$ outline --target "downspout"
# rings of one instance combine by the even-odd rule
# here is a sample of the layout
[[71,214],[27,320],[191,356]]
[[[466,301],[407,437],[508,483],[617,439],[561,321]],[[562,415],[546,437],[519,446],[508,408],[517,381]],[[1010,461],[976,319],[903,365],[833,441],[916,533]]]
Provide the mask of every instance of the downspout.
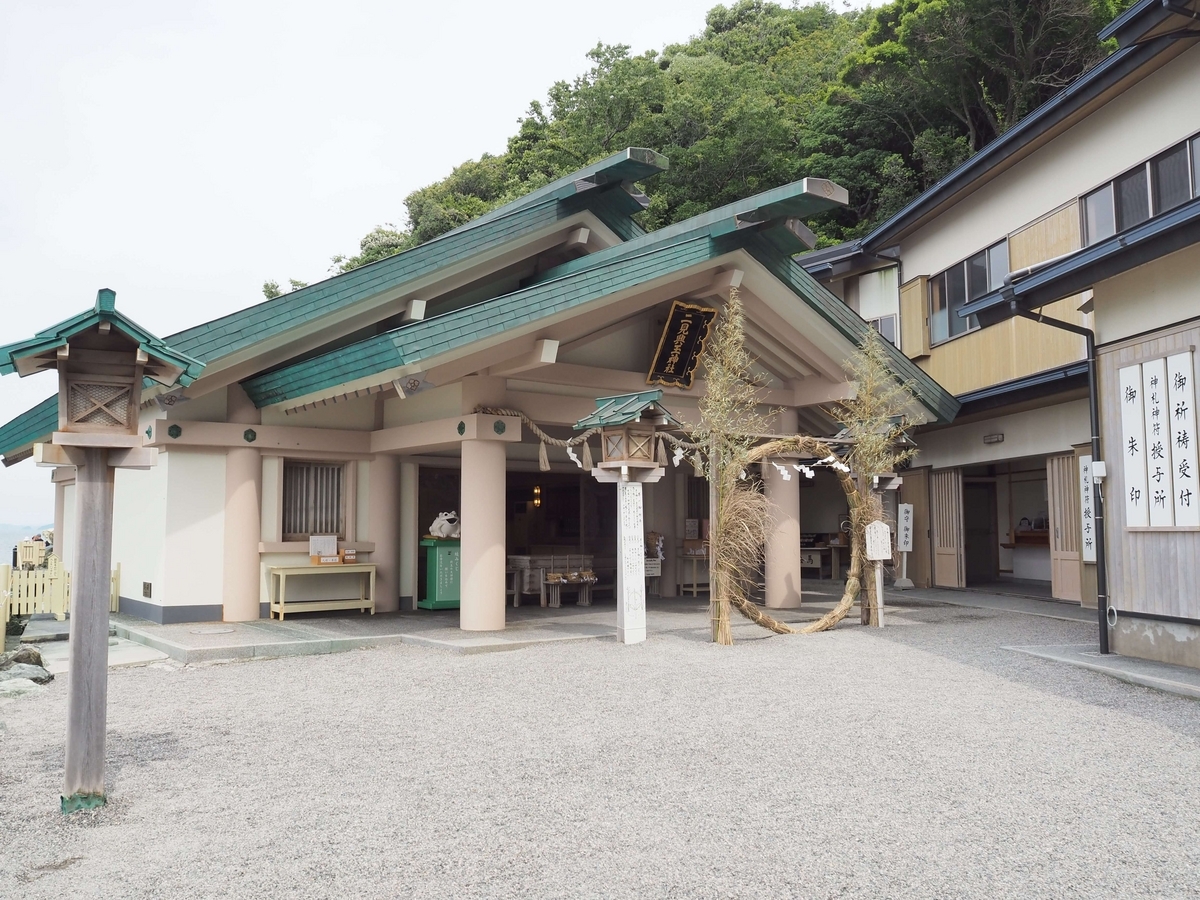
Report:
[[[1106,548],[1103,497],[1101,483],[1093,477],[1093,492],[1094,520],[1096,525],[1097,607],[1100,654],[1109,654],[1109,622],[1115,623],[1115,609],[1109,608],[1106,563]],[[1091,451],[1093,462],[1101,459],[1099,416],[1096,371],[1095,334],[1093,330],[1038,313],[1022,310],[1017,314],[1034,321],[1084,336],[1086,341],[1091,439]]]

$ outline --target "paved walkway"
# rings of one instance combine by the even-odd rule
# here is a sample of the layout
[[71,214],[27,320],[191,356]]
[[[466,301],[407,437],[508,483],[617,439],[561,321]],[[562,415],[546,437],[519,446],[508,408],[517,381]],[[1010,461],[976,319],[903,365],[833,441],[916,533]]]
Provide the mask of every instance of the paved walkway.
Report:
[[[499,632],[463,632],[458,626],[458,610],[420,611],[415,613],[345,614],[306,613],[287,618],[284,622],[267,620],[239,623],[197,623],[158,625],[128,616],[114,615],[112,620],[117,636],[154,648],[183,663],[318,654],[405,643],[460,653],[480,653],[521,649],[539,644],[616,638],[616,607],[614,601],[597,600],[588,608],[569,603],[558,609],[527,606],[507,609],[507,628]],[[647,611],[648,631],[661,632],[697,629],[697,617],[707,609],[706,598],[651,598]],[[800,623],[820,616],[828,607],[830,597],[813,592],[810,605],[802,610],[780,611],[779,619]],[[744,620],[735,620],[736,629],[763,630]]]
[[[157,625],[125,615],[112,616],[116,636],[154,648],[183,663],[330,653],[398,643],[421,645],[458,653],[475,653],[514,650],[545,643],[616,638],[616,608],[613,600],[597,600],[591,607],[579,607],[570,602],[556,610],[533,605],[507,609],[507,628],[502,631],[471,633],[458,629],[458,610],[376,614],[310,613],[295,614],[284,621],[264,620],[242,623],[195,623]],[[1094,622],[1094,614],[1073,605],[1019,597],[941,590],[887,591],[886,603],[900,609],[931,605],[965,606],[1082,622]],[[707,598],[650,598],[647,608],[647,626],[650,633],[696,629],[697,616],[707,608]],[[801,610],[774,611],[777,618],[790,623],[808,622],[824,614],[838,600],[840,587],[832,582],[810,582],[804,593],[805,605]],[[734,626],[752,636],[761,629],[735,615]]]
[[983,591],[935,588],[907,590],[901,592],[885,591],[887,602],[903,603],[919,601],[1009,612],[1080,622],[1098,623],[1097,614],[1094,609],[1086,609],[1075,603],[1011,594],[988,593]]
[[[598,600],[589,608],[570,603],[556,610],[532,605],[507,609],[507,628],[502,631],[473,633],[458,629],[458,610],[368,615],[333,613],[299,614],[282,622],[270,619],[244,623],[197,623],[158,625],[129,616],[113,615],[109,668],[141,665],[170,658],[184,664],[334,653],[404,643],[461,654],[516,650],[551,643],[616,639],[614,600]],[[933,607],[963,607],[1095,625],[1096,612],[1070,603],[1005,594],[939,589],[887,590],[885,624],[904,624],[904,611]],[[1106,674],[1116,679],[1200,700],[1200,671],[1113,654],[1100,656],[1096,642],[1087,644],[1012,646],[1006,649]],[[649,633],[705,632],[706,598],[650,598],[647,615]],[[59,675],[67,671],[66,624],[40,618],[31,622],[26,634],[40,645],[49,670]],[[793,624],[810,621],[825,613],[837,600],[840,586],[829,582],[808,582],[803,610],[774,611],[777,618]],[[737,641],[767,637],[767,632],[735,615],[733,625]],[[859,620],[855,609],[842,627],[850,627]]]
[[1102,673],[1123,681],[1195,699],[1200,699],[1200,670],[1192,668],[1113,654],[1100,655],[1097,643],[1060,645],[1014,646],[1007,648],[1021,653]]

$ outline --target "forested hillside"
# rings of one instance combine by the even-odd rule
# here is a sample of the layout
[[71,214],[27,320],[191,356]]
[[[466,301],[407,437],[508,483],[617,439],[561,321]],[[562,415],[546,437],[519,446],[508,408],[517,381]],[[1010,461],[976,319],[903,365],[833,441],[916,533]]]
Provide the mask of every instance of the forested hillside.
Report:
[[668,156],[671,169],[643,186],[651,201],[641,224],[651,230],[734,200],[809,175],[831,178],[849,189],[850,206],[811,223],[824,245],[861,235],[1110,52],[1095,36],[1131,0],[900,0],[866,12],[840,11],[824,3],[787,7],[759,0],[712,8],[702,34],[659,51],[632,56],[627,46],[599,46],[589,53],[592,68],[572,82],[561,81],[550,87],[546,101],[533,101],[502,155],[464,162],[443,179],[408,195],[406,229],[379,227],[363,238],[357,255],[333,258],[337,270],[345,271],[426,241],[496,206],[627,146],[650,147]]

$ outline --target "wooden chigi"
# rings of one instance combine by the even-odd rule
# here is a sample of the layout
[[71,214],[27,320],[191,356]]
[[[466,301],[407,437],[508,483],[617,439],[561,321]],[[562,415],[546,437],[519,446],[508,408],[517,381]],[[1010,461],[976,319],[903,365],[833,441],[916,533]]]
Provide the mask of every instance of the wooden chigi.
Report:
[[60,806],[64,813],[102,805],[105,801],[104,770],[109,607],[110,603],[114,474],[116,468],[148,469],[156,463],[157,449],[143,447],[139,416],[143,378],[168,386],[190,384],[199,374],[204,364],[177,352],[115,310],[115,292],[101,288],[93,308],[41,332],[30,339],[0,348],[0,375],[15,372],[22,377],[54,368],[59,374],[58,423],[49,443],[36,443],[31,451],[37,465],[76,467],[76,539],[72,575],[68,695],[68,713],[64,785]]

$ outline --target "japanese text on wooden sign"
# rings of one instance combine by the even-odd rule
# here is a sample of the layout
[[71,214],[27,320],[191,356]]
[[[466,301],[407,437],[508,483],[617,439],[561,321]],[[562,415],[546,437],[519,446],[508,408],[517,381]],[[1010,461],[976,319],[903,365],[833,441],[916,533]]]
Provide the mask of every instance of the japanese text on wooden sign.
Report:
[[1079,458],[1080,479],[1081,527],[1081,543],[1082,561],[1087,562],[1096,562],[1096,539],[1094,513],[1094,496],[1092,472],[1092,456],[1082,454]]
[[900,503],[898,507],[897,524],[897,551],[906,552],[911,552],[913,548],[912,544],[913,536],[913,504]]
[[877,561],[890,559],[892,554],[891,548],[890,529],[886,523],[881,521],[876,521],[866,525],[866,554],[868,560]]
[[1197,448],[1193,352],[1188,351],[1122,368],[1118,371],[1121,411],[1123,472],[1125,476],[1124,495],[1127,527],[1183,527],[1200,525],[1200,497],[1196,493]]
[[647,378],[647,383],[684,388],[691,388],[697,363],[717,310],[675,301],[672,306]]

